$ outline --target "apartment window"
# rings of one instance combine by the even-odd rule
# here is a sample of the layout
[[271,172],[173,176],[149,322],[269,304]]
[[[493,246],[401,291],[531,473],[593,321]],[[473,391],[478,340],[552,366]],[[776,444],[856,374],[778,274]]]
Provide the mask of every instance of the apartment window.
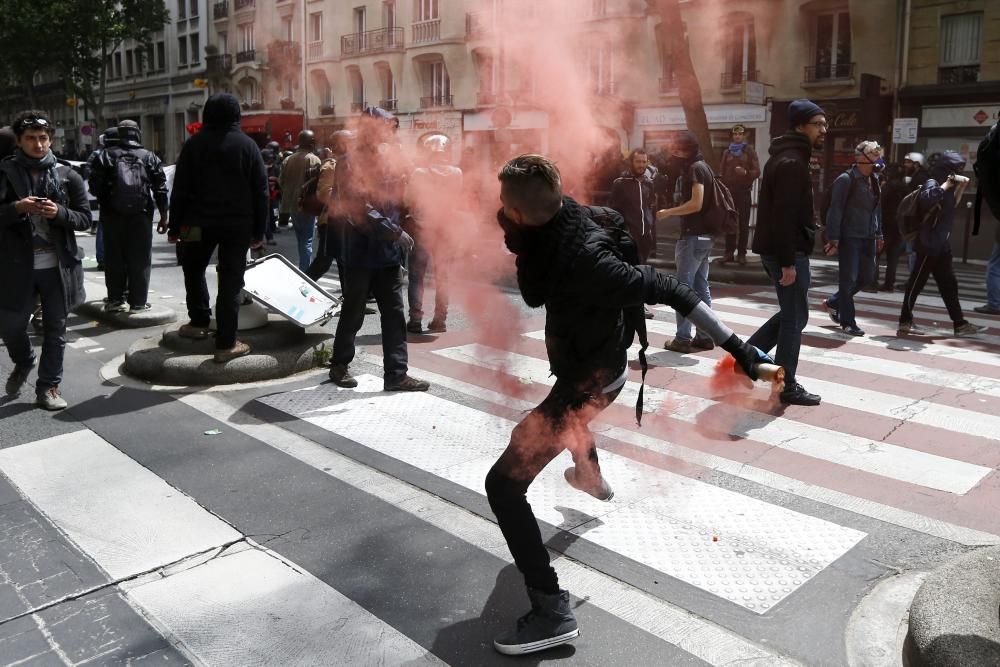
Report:
[[227,54],[229,52],[228,45],[228,32],[218,32],[218,41],[219,53],[223,54]]
[[133,50],[130,49],[125,51],[125,60],[126,72],[127,76],[134,76],[135,72],[134,61],[134,55]]
[[978,12],[941,16],[939,83],[973,83],[978,81],[980,65],[982,37],[981,33],[983,13]]
[[180,21],[186,19],[187,15],[187,8],[188,0],[177,0],[177,20]]
[[120,51],[118,51],[113,54],[113,66],[114,74],[116,78],[120,78],[122,75],[122,55]]
[[362,111],[365,105],[364,82],[360,70],[356,67],[351,67],[348,72],[352,95],[352,111]]
[[281,30],[281,38],[285,41],[289,42],[292,41],[292,17],[288,16],[282,17]]
[[443,60],[424,62],[422,69],[423,87],[424,93],[421,106],[425,107],[438,106],[447,106],[451,104],[451,92],[449,76]]
[[193,18],[199,16],[199,10],[198,8],[199,0],[190,0],[189,7],[189,16]]
[[255,47],[254,44],[254,24],[251,22],[239,24],[240,39],[239,44],[241,52],[253,51]]
[[415,11],[414,13],[416,22],[435,20],[439,18],[439,14],[438,10],[439,4],[439,0],[414,0],[415,4]]
[[165,41],[160,40],[156,44],[157,54],[156,67],[157,71],[164,71],[166,68]]
[[240,90],[242,99],[244,102],[251,103],[259,101],[259,88],[256,80],[251,78],[246,78],[240,84]]
[[179,66],[186,66],[188,63],[188,45],[187,36],[178,36],[178,49],[177,54]]
[[191,62],[196,64],[200,62],[200,33],[191,33],[189,37],[191,52]]
[[816,24],[815,43],[816,47],[814,64],[815,68],[814,79],[825,79],[848,78],[852,75],[851,66],[851,48],[850,17],[847,9],[821,13],[816,16]]
[[736,86],[747,80],[757,81],[755,31],[753,18],[738,18],[725,28],[725,66],[722,83],[723,87],[729,87]]
[[590,74],[592,90],[597,94],[608,95],[615,93],[615,70],[613,50],[609,42],[598,41],[593,48],[586,51],[587,64]]
[[309,20],[308,24],[309,28],[308,33],[310,42],[318,42],[322,41],[322,12],[317,12],[309,15]]
[[[660,94],[675,94],[677,87],[675,67],[671,51],[675,37],[667,31],[665,24],[661,23],[655,26],[654,31],[660,66],[660,74],[658,90]],[[686,24],[682,24],[684,43],[689,46],[689,37]]]
[[390,30],[396,27],[397,23],[396,4],[395,0],[386,0],[383,4],[383,24],[386,29]]
[[376,64],[376,70],[378,74],[379,78],[381,97],[379,101],[379,106],[394,112],[396,105],[396,88],[394,78],[390,67],[386,63]]

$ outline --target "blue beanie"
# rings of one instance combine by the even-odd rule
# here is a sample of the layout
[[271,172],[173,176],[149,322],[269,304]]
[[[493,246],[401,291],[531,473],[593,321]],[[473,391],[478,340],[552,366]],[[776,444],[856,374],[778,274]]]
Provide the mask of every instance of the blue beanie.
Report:
[[791,101],[788,108],[788,117],[789,127],[792,128],[805,124],[813,117],[820,114],[825,114],[822,108],[810,100],[804,99]]

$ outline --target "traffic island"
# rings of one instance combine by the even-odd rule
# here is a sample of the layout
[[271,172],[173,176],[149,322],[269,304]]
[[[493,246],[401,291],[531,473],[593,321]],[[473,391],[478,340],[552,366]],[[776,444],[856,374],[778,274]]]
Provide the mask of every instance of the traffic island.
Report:
[[178,335],[178,327],[170,327],[159,336],[148,336],[134,343],[125,356],[121,371],[126,375],[159,385],[186,386],[209,386],[263,381],[282,378],[327,364],[332,348],[332,335],[315,327],[307,330],[276,315],[269,315],[266,326],[240,331],[238,338],[251,346],[251,354],[223,363],[214,362],[215,342],[213,337],[196,341]]
[[909,630],[904,651],[904,663],[910,667],[995,667],[1000,664],[1000,547],[988,547],[968,553],[929,574],[915,596],[910,609]]
[[172,308],[157,304],[151,304],[149,309],[137,311],[109,312],[105,310],[103,301],[89,301],[78,307],[76,312],[87,317],[97,320],[118,328],[139,328],[166,325],[177,321],[177,313]]

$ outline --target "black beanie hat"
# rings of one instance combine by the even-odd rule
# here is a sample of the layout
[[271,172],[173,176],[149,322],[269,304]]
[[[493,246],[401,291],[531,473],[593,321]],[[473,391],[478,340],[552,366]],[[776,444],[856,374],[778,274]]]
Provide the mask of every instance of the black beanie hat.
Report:
[[788,117],[789,127],[792,128],[805,124],[814,116],[825,113],[822,108],[810,100],[804,99],[791,101],[788,108]]

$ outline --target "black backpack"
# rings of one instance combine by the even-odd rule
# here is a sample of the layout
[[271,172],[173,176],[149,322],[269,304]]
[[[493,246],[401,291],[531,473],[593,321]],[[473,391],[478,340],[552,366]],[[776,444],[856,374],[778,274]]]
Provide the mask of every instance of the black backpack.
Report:
[[150,201],[150,181],[147,167],[144,158],[144,151],[132,150],[122,150],[108,156],[113,160],[109,193],[108,204],[114,211],[124,214],[133,214],[144,213]]
[[995,124],[985,138],[981,141],[977,151],[977,160],[974,166],[974,170],[977,181],[977,189],[975,200],[973,235],[978,234],[980,226],[982,203],[984,199],[995,217],[1000,221],[1000,129]]
[[932,227],[936,226],[942,203],[939,202],[930,207],[922,217],[919,213],[919,197],[923,189],[921,187],[906,195],[900,203],[896,211],[896,219],[901,238],[906,241],[913,241],[919,234],[922,228],[928,226]]
[[713,197],[707,208],[701,213],[703,226],[706,234],[713,236],[723,236],[738,233],[739,225],[739,216],[730,190],[722,181],[719,176],[713,174]]

